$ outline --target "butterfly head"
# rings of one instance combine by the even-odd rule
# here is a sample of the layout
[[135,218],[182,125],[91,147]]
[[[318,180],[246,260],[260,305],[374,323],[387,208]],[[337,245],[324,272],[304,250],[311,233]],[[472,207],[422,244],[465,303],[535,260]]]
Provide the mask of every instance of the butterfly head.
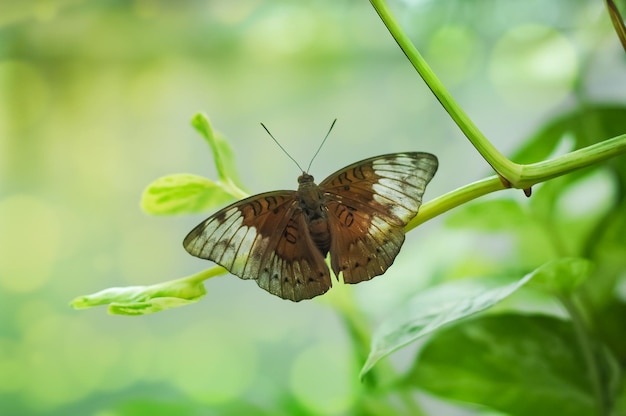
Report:
[[303,172],[298,178],[298,183],[301,185],[305,183],[313,183],[314,181],[314,177],[311,175],[305,172]]

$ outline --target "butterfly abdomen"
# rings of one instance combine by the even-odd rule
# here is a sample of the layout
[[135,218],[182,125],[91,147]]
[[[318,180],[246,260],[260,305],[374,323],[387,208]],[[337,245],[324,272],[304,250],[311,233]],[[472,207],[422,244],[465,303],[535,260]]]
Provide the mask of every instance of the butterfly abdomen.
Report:
[[304,215],[310,236],[314,243],[321,253],[324,258],[329,251],[331,239],[324,196],[318,186],[313,181],[313,176],[304,173],[299,179],[299,187],[297,193],[297,198],[300,208]]
[[308,223],[309,232],[312,239],[316,246],[320,251],[324,258],[328,252],[330,248],[331,238],[330,234],[329,225],[327,219],[319,218]]

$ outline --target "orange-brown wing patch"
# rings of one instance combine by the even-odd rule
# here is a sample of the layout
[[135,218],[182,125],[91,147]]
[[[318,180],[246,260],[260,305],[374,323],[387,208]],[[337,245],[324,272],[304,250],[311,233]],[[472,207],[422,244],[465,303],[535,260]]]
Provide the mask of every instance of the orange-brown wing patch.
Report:
[[417,214],[425,188],[437,170],[437,158],[431,154],[414,152],[385,155],[365,160],[349,166],[331,175],[320,184],[327,200],[328,217],[331,233],[331,265],[336,275],[342,271],[345,283],[358,283],[384,273],[393,262],[404,241],[404,226]]
[[297,301],[310,298],[326,292],[331,287],[329,271],[320,252],[314,245],[310,237],[301,212],[297,204],[294,191],[277,191],[257,195],[235,203],[221,210],[197,226],[185,239],[183,245],[191,255],[214,261],[242,279],[254,279],[260,287],[282,298]]

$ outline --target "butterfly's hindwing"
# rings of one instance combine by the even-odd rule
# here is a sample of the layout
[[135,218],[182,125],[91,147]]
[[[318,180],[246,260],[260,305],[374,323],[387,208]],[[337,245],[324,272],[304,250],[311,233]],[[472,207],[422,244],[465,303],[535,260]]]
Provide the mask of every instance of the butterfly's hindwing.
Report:
[[327,204],[331,237],[331,264],[335,274],[341,271],[345,282],[354,283],[370,279],[385,272],[393,262],[404,241],[404,226],[417,214],[425,188],[437,170],[437,158],[431,154],[415,152],[385,155],[365,160],[349,166],[331,175],[321,183],[320,187],[328,200]]
[[289,218],[286,225],[273,231],[276,242],[269,245],[275,249],[267,251],[268,257],[262,263],[259,277],[257,281],[258,285],[266,290],[283,298],[297,301],[310,298],[324,293],[331,287],[330,273],[322,255],[314,244],[309,234],[308,228],[301,211],[297,208]]
[[330,273],[319,250],[312,244],[306,225],[295,198],[295,191],[277,191],[257,195],[232,204],[210,217],[191,231],[182,244],[190,254],[216,262],[243,279],[255,279],[260,287],[280,297],[296,301],[310,298],[326,292],[330,287]]
[[331,229],[331,266],[335,274],[343,273],[344,283],[356,283],[367,280],[384,273],[393,262],[404,240],[404,230],[402,225],[397,223],[396,219],[368,213],[364,210],[356,210],[353,214],[355,221],[346,221],[343,216],[335,214],[346,209],[342,202],[334,201],[328,201],[329,221]]

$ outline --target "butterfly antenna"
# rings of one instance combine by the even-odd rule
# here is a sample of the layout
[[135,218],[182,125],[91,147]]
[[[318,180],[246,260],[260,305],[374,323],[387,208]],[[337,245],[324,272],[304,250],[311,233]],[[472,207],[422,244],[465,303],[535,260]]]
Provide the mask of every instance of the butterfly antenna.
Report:
[[269,135],[284,153],[293,161],[302,172],[305,172],[301,167],[297,161],[286,151],[283,147],[274,137],[263,123],[260,123],[261,125]]
[[314,160],[320,151],[328,137],[334,126],[337,120],[338,119],[334,119],[328,131],[320,145],[315,153],[312,158],[307,168],[307,173],[309,170]]

